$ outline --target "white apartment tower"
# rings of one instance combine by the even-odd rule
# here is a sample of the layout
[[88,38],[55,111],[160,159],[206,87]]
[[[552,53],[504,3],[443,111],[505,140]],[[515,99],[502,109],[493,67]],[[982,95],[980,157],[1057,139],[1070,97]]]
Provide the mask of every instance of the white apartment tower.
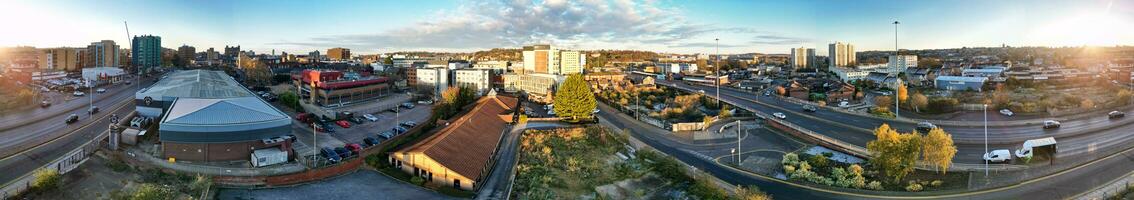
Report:
[[543,44],[539,45],[523,46],[523,73],[529,73],[552,74],[558,75],[582,73],[585,63],[585,54],[578,51],[561,51],[550,45]]
[[836,43],[829,44],[829,50],[828,55],[829,61],[829,67],[844,67],[849,65],[853,65],[857,63],[856,54],[855,50],[853,45],[839,42],[834,42]]
[[807,68],[814,67],[815,63],[815,48],[805,48],[802,47],[798,48],[791,48],[791,58],[790,62],[792,66],[798,69],[801,68]]

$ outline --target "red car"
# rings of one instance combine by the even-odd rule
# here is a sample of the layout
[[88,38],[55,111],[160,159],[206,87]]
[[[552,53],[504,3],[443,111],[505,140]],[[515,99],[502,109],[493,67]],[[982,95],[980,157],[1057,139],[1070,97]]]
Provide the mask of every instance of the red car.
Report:
[[352,144],[346,144],[345,147],[346,148],[351,151],[352,151],[354,155],[358,155],[361,153],[362,149],[362,147],[358,144],[350,143]]
[[336,124],[344,128],[349,128],[351,127],[350,123],[345,120],[340,120],[335,122]]

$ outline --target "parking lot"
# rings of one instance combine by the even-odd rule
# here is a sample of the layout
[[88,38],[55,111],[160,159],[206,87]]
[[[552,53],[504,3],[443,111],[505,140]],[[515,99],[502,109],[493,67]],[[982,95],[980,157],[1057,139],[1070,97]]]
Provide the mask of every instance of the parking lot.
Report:
[[364,120],[361,124],[350,122],[351,128],[336,127],[336,132],[331,134],[335,138],[345,143],[355,143],[362,144],[364,138],[370,136],[384,141],[384,138],[378,137],[377,134],[388,131],[392,131],[394,127],[399,126],[398,123],[409,121],[413,121],[419,125],[426,121],[432,109],[432,105],[415,104],[414,108],[410,109],[401,108],[397,114],[391,111],[382,111],[374,113],[355,113],[355,116],[361,116],[365,114],[372,114],[378,119],[374,121]]

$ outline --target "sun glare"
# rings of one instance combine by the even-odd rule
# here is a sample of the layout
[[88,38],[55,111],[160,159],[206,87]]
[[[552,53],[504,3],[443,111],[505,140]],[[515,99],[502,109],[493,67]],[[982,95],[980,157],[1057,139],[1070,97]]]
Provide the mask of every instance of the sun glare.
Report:
[[1076,46],[1086,45],[1091,46],[1105,46],[1120,43],[1122,34],[1130,34],[1134,29],[1127,25],[1116,16],[1103,12],[1101,13],[1086,13],[1076,16],[1067,18],[1053,22],[1036,30],[1032,33],[1033,39],[1043,43],[1047,43],[1051,45]]

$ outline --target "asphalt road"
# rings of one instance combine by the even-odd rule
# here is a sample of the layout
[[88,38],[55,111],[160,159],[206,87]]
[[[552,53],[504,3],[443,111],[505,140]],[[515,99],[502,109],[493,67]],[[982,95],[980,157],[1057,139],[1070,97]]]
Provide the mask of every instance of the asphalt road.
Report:
[[[989,190],[970,192],[950,195],[930,196],[879,196],[877,192],[863,191],[869,195],[863,195],[834,191],[781,181],[776,179],[753,175],[720,165],[706,157],[689,150],[697,147],[668,139],[664,136],[672,133],[635,120],[600,103],[599,108],[603,110],[598,114],[602,121],[618,127],[632,130],[632,136],[663,152],[673,156],[699,170],[707,172],[731,184],[742,185],[754,185],[778,199],[982,199],[1063,199],[1087,192],[1116,178],[1126,176],[1134,170],[1134,150],[1126,151],[1115,154],[1099,153],[1110,156],[1049,175],[1024,180],[1023,182]],[[1127,139],[1117,143],[1128,145],[1134,141]],[[977,177],[975,181],[983,181]]]
[[[1063,122],[1063,127],[1056,129],[1044,129],[1038,125],[1020,126],[988,126],[988,150],[1001,149],[1018,149],[1025,140],[1046,137],[1056,137],[1059,148],[1058,157],[1073,157],[1109,148],[1125,149],[1129,146],[1112,145],[1130,139],[1128,135],[1134,130],[1134,118],[1109,119],[1105,116],[1094,117]],[[783,112],[787,115],[786,121],[805,127],[815,132],[849,143],[862,146],[875,138],[871,130],[884,123],[903,131],[912,131],[917,124],[892,120],[864,117],[823,109],[816,112],[804,112],[801,105],[771,97],[749,93],[729,88],[721,88],[721,98],[740,103],[740,107],[752,109],[765,113]],[[953,162],[960,163],[983,164],[981,157],[985,151],[984,139],[985,135],[983,124],[974,124],[974,126],[940,126],[952,135],[959,151]],[[687,91],[704,90],[707,96],[716,97],[716,90],[712,87],[686,84],[669,81],[659,81],[659,84],[674,85]]]

